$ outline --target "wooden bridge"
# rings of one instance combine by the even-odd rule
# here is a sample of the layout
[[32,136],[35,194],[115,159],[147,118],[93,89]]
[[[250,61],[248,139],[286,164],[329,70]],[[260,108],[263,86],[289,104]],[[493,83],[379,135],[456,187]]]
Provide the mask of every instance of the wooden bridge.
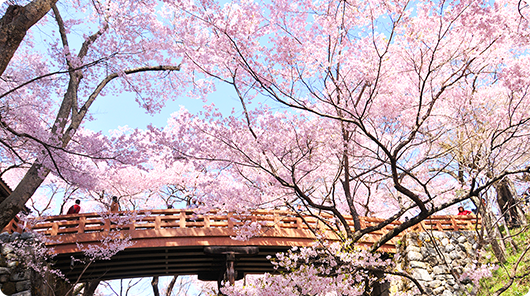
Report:
[[[190,210],[167,209],[160,210],[110,213],[94,213],[54,216],[23,223],[14,219],[4,230],[21,232],[30,229],[45,236],[49,240],[46,244],[56,252],[55,264],[70,280],[83,279],[107,279],[172,275],[198,274],[200,280],[220,280],[230,264],[239,273],[234,275],[232,280],[242,278],[245,273],[255,273],[274,272],[273,266],[266,258],[296,246],[300,247],[311,246],[319,237],[333,241],[339,240],[339,236],[326,225],[335,226],[333,216],[324,214],[317,218],[313,216],[285,211],[257,211],[244,215],[210,212],[201,214]],[[407,231],[424,231],[429,230],[452,231],[474,229],[477,219],[473,216],[433,216]],[[108,260],[93,262],[88,267],[71,258],[83,259],[83,248],[90,246],[107,247],[101,242],[110,237],[129,241],[133,244]],[[369,247],[385,233],[401,223],[396,221],[380,230],[366,235],[357,243],[361,247]],[[260,226],[256,235],[245,241],[233,239],[250,224]],[[381,247],[380,251],[394,253],[400,235]],[[383,219],[367,217],[361,217],[362,228],[379,224]],[[352,217],[346,217],[349,224],[353,227]]]

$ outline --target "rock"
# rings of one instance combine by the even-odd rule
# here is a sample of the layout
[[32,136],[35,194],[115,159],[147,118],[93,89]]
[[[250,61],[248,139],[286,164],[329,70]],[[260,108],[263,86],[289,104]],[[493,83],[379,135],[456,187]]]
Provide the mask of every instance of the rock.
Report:
[[4,232],[0,233],[0,241],[4,243],[9,242],[9,238],[10,236],[8,232]]
[[28,291],[26,290],[31,290],[31,281],[28,280],[24,281],[16,282],[16,288],[17,292]]
[[413,277],[419,280],[426,281],[431,281],[433,280],[431,275],[424,269],[423,269],[418,268],[413,271]]
[[17,294],[13,294],[10,296],[32,296],[30,291],[22,291],[24,292],[15,293]]
[[415,252],[420,253],[421,251],[419,247],[415,246],[413,246],[409,245],[408,247],[407,245],[406,252]]
[[453,251],[449,253],[449,258],[454,259],[452,260],[456,259],[459,259],[460,257],[457,251]]
[[1,253],[5,256],[6,255],[13,252],[13,246],[9,244],[4,244],[6,245],[2,245]]
[[466,237],[462,235],[463,236],[461,236],[457,239],[458,243],[462,244],[463,243],[467,241],[467,238]]
[[12,271],[8,268],[4,267],[0,267],[0,275],[10,274],[11,272]]
[[9,275],[5,274],[4,275],[0,275],[0,283],[4,283],[9,281],[10,278]]
[[34,237],[34,234],[30,232],[25,232],[23,233],[22,233],[20,237],[21,239],[26,240],[30,239]]
[[30,271],[28,270],[24,270],[26,271],[22,271],[14,273],[11,276],[11,280],[14,281],[21,281],[28,280],[30,277]]
[[433,294],[437,295],[442,294],[445,289],[443,286],[439,286],[441,287],[438,287],[433,290]]
[[447,244],[449,245],[445,246],[445,252],[448,253],[452,252],[455,248],[455,246],[451,244]]
[[442,285],[442,281],[438,280],[435,280],[431,282],[430,285],[431,287],[435,288],[436,291],[436,288],[443,288]]
[[449,243],[449,239],[445,238],[444,237],[441,241],[441,243],[443,246],[447,246]]
[[11,282],[7,282],[7,283],[2,284],[1,290],[4,294],[9,295],[11,295],[17,292],[15,283]]
[[427,269],[427,264],[420,261],[411,261],[409,264],[410,267],[413,268],[418,268]]
[[423,257],[420,252],[411,251],[413,252],[408,252],[407,257],[408,260],[411,261],[422,261]]
[[20,233],[18,232],[13,232],[10,237],[9,240],[9,242],[13,242],[19,238],[20,237]]
[[445,290],[442,294],[442,296],[453,296],[453,293],[451,291],[447,290]]
[[444,274],[448,273],[448,271],[447,267],[442,265],[437,265],[439,266],[434,266],[433,269],[433,274],[437,275],[440,274]]
[[17,261],[12,261],[7,263],[8,267],[13,268],[17,267],[19,264],[19,262]]

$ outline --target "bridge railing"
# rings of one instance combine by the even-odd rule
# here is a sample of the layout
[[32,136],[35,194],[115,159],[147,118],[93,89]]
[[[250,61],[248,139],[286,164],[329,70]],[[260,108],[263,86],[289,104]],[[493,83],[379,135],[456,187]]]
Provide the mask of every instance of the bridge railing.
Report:
[[232,213],[219,213],[215,212],[199,213],[189,210],[167,209],[169,210],[158,210],[127,212],[127,211],[112,213],[88,213],[73,215],[65,215],[53,216],[38,220],[34,220],[26,227],[43,234],[52,236],[66,234],[100,232],[113,229],[128,230],[138,230],[182,228],[220,228],[231,229],[255,222],[263,228],[280,229],[325,229],[324,224],[315,217],[304,215],[300,216],[295,213],[287,211],[268,211],[264,210],[254,211],[250,214],[239,215]]
[[[115,229],[132,231],[137,230],[154,230],[180,228],[216,228],[233,229],[254,222],[259,223],[262,229],[268,229],[329,230],[325,223],[332,227],[338,226],[337,222],[333,216],[328,214],[321,214],[319,219],[313,216],[286,211],[277,211],[257,210],[249,214],[241,215],[233,213],[218,213],[214,211],[203,213],[198,213],[191,210],[167,209],[158,210],[108,213],[85,213],[81,214],[52,216],[41,219],[32,220],[26,227],[48,236],[101,232],[108,231]],[[422,231],[433,230],[446,231],[473,230],[478,220],[474,215],[460,216],[448,216],[432,216],[419,223],[406,231]],[[381,218],[367,217],[360,217],[361,228],[377,225],[385,220]],[[402,223],[398,221],[394,221],[380,230],[372,232],[371,235],[382,235]],[[18,221],[12,221],[9,225],[9,231],[20,231],[21,227]],[[353,227],[353,218],[347,215],[346,219],[349,225]]]

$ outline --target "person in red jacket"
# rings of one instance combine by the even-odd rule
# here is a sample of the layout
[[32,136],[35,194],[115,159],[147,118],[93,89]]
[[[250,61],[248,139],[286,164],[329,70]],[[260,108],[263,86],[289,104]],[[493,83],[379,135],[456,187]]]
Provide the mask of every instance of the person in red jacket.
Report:
[[74,205],[70,207],[67,213],[68,214],[77,214],[81,211],[79,210],[81,209],[79,203],[80,205],[80,200],[78,200],[80,199],[76,200]]
[[472,212],[464,209],[464,207],[460,206],[458,209],[459,213],[458,211],[458,215],[465,215],[472,214]]

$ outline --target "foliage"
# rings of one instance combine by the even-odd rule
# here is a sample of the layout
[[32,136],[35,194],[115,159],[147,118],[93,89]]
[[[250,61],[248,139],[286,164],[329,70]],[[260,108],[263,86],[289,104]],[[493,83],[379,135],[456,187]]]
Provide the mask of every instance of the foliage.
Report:
[[[492,295],[509,282],[510,277],[517,276],[511,286],[501,295],[512,296],[521,296],[526,294],[530,288],[530,280],[528,277],[528,271],[530,267],[530,259],[528,255],[525,251],[526,247],[530,244],[530,237],[528,231],[528,226],[512,229],[510,233],[515,234],[513,238],[515,242],[520,248],[519,250],[515,250],[509,243],[506,247],[507,257],[507,262],[504,264],[497,263],[490,249],[489,254],[489,261],[501,266],[493,272],[493,277],[488,279],[481,280],[481,289],[479,295]],[[518,264],[517,262],[522,257],[522,259]]]

